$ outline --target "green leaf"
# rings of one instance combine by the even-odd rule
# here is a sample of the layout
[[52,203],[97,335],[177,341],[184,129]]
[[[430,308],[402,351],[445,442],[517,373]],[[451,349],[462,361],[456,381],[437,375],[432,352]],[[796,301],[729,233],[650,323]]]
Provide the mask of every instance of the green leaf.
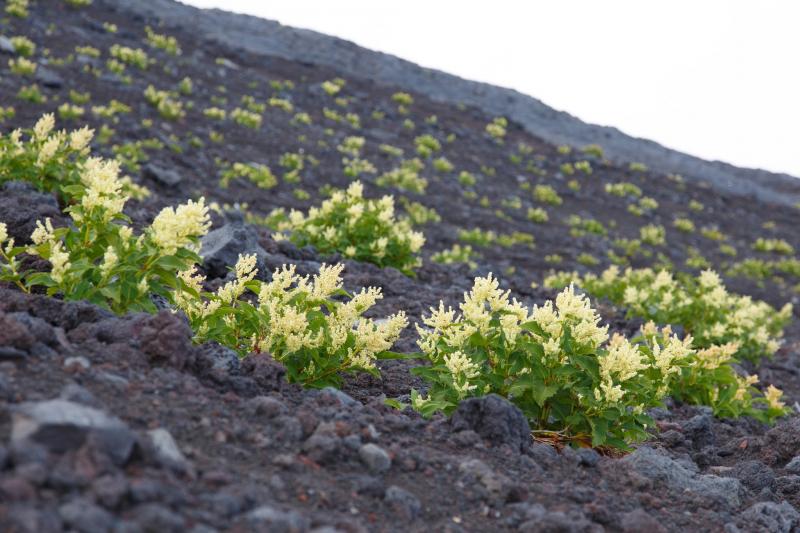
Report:
[[402,353],[390,351],[384,351],[376,354],[375,357],[379,360],[420,360],[425,358],[424,354],[419,352],[409,353]]
[[392,398],[388,398],[384,399],[384,404],[390,407],[392,407],[398,410],[404,410],[408,405],[397,400]]

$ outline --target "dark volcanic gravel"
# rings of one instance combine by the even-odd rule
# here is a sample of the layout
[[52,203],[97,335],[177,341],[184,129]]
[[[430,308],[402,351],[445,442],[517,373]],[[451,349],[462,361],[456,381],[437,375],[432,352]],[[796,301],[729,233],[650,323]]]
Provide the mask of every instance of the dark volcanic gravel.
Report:
[[[407,399],[410,389],[425,385],[409,374],[409,361],[382,362],[382,377],[348,376],[342,390],[305,390],[285,382],[283,368],[264,354],[241,360],[219,345],[192,345],[189,327],[179,314],[116,316],[98,308],[0,287],[0,532],[179,532],[544,531],[549,532],[650,531],[800,531],[800,416],[792,415],[771,428],[749,419],[718,420],[705,408],[671,404],[656,413],[656,436],[625,457],[607,457],[589,449],[556,448],[530,441],[528,424],[516,408],[498,396],[468,400],[449,420],[439,415],[427,421],[409,409],[400,412],[383,404],[386,398]],[[147,222],[161,207],[201,195],[221,203],[248,203],[251,214],[266,215],[273,207],[304,208],[319,202],[321,185],[347,186],[336,147],[348,134],[367,138],[366,156],[383,172],[394,164],[377,146],[388,142],[412,154],[415,135],[456,136],[442,151],[457,169],[480,174],[473,199],[465,198],[456,174],[426,173],[430,183],[424,196],[390,191],[437,209],[443,221],[426,225],[425,264],[412,279],[393,269],[346,261],[345,287],[380,286],[386,297],[373,309],[376,317],[404,308],[413,322],[441,299],[455,305],[476,274],[495,271],[517,298],[534,305],[554,295],[548,290],[530,288],[553,266],[544,257],[558,253],[564,261],[557,268],[586,270],[577,257],[589,252],[604,262],[613,238],[636,238],[643,223],[664,224],[670,244],[632,262],[639,267],[665,258],[681,268],[694,246],[721,271],[732,260],[698,233],[685,234],[672,229],[672,220],[693,198],[705,206],[691,216],[698,228],[715,224],[744,255],[758,236],[781,238],[798,248],[795,209],[760,203],[652,173],[638,173],[586,155],[564,155],[511,122],[504,146],[487,139],[483,127],[493,119],[474,108],[434,102],[418,94],[408,116],[417,128],[409,132],[390,97],[396,90],[357,78],[347,78],[348,111],[361,115],[361,130],[325,121],[321,108],[335,106],[318,85],[339,75],[327,68],[220,47],[187,28],[158,28],[179,40],[184,54],[174,58],[145,46],[144,25],[158,26],[158,21],[130,18],[106,2],[85,10],[66,9],[62,2],[39,0],[28,19],[3,19],[0,35],[26,35],[38,44],[36,60],[45,65],[42,48],[61,59],[78,46],[92,45],[105,53],[113,43],[145,48],[158,62],[143,72],[129,67],[130,85],[100,71],[105,61],[84,58],[46,68],[61,80],[41,84],[49,102],[33,106],[15,98],[20,87],[33,82],[9,74],[6,55],[0,54],[0,102],[16,108],[16,116],[0,125],[4,131],[27,126],[68,99],[69,89],[92,93],[84,121],[98,129],[102,123],[88,109],[116,99],[131,105],[132,113],[120,117],[111,145],[156,137],[176,148],[152,151],[132,177],[154,193],[147,201],[130,203],[128,211],[138,225]],[[214,257],[234,257],[238,251],[259,251],[262,274],[290,261],[304,274],[333,259],[272,239],[267,229],[215,216],[215,230],[229,231],[232,242]],[[311,152],[319,163],[303,170],[301,185],[312,199],[299,201],[288,182],[266,191],[239,180],[221,189],[215,159],[269,164],[278,176],[283,152]],[[25,241],[38,218],[51,217],[56,225],[66,224],[55,199],[16,182],[0,188],[0,218],[19,241]],[[309,127],[292,126],[291,115],[269,107],[258,133],[228,122],[214,124],[201,116],[213,96],[224,96],[232,109],[247,94],[265,102],[275,91],[313,119]],[[457,242],[457,229],[477,227],[503,233],[532,232],[536,245],[482,248],[477,269],[429,262],[429,255]],[[762,380],[784,389],[789,406],[800,400],[799,330],[792,325],[780,353],[757,369]],[[141,99],[145,87],[172,88],[186,75],[195,82],[186,119],[166,123]],[[789,286],[800,281],[789,276],[759,284],[743,278],[727,278],[729,288],[780,304],[793,299]],[[561,207],[546,206],[551,222],[539,226],[526,219],[527,208],[537,205],[519,183],[549,183],[565,198]],[[604,193],[605,183],[635,182],[660,208],[639,218],[629,213],[624,200]],[[571,213],[594,218],[610,229],[612,235],[571,237],[566,220]],[[614,330],[632,333],[640,323],[624,319],[624,312],[599,301],[601,313]],[[546,178],[508,159],[521,141],[533,148],[532,163]],[[589,158],[594,170],[592,176],[563,176],[560,164]],[[395,347],[401,352],[415,350],[413,326]],[[205,265],[212,277],[224,275],[228,258]],[[293,90],[271,90],[269,81],[293,79]],[[513,196],[520,196],[521,207],[495,212]],[[370,196],[388,192],[363,177]],[[212,128],[225,136],[222,144],[207,141]],[[118,34],[105,33],[103,22],[117,23]],[[202,149],[189,144],[190,134],[205,140]],[[573,177],[582,183],[579,192],[566,186]],[[110,157],[110,144],[96,150]]]

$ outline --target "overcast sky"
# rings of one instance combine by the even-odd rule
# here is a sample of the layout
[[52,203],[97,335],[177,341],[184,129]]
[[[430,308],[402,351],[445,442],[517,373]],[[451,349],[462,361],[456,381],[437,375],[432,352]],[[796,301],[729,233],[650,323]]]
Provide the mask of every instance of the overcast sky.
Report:
[[181,0],[199,7],[214,7],[269,18],[288,25],[316,30],[453,74],[519,90],[591,123],[615,126],[629,134],[653,139],[667,146],[708,159],[719,159],[741,166],[761,168],[800,176],[800,28],[800,2],[789,0],[576,0],[542,1],[405,0],[399,3],[368,0]]

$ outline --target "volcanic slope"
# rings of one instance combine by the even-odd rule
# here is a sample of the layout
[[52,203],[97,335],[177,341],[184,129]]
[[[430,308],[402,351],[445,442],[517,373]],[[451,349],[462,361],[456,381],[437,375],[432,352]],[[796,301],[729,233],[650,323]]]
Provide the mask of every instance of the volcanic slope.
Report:
[[[604,158],[602,146],[555,146],[531,135],[516,123],[457,102],[448,103],[324,67],[222,46],[183,26],[166,26],[105,1],[84,7],[42,0],[30,4],[26,19],[4,14],[0,20],[0,96],[3,134],[31,126],[45,113],[56,113],[59,128],[93,127],[93,152],[121,160],[123,171],[152,193],[125,208],[137,227],[147,223],[164,207],[202,196],[217,205],[213,227],[232,233],[227,266],[256,242],[264,249],[264,275],[287,262],[310,274],[323,262],[344,261],[345,288],[381,287],[385,296],[373,310],[376,317],[405,309],[412,324],[441,300],[455,307],[476,276],[493,272],[524,304],[541,304],[557,294],[541,285],[551,270],[601,273],[609,265],[664,268],[695,273],[711,267],[722,275],[729,290],[779,306],[795,300],[799,274],[796,208],[734,195],[695,180],[653,172],[637,162],[613,163]],[[285,382],[285,369],[265,355],[242,359],[215,344],[193,345],[186,321],[170,312],[116,316],[93,305],[22,293],[9,285],[0,289],[0,523],[6,531],[482,531],[491,529],[537,531],[666,530],[791,531],[800,529],[800,418],[795,412],[771,427],[749,418],[718,419],[706,408],[673,403],[653,413],[658,425],[653,438],[623,457],[604,456],[591,449],[556,448],[521,437],[518,410],[494,397],[465,401],[451,420],[440,415],[425,420],[409,408],[399,411],[384,404],[386,397],[407,401],[411,388],[425,389],[408,360],[380,362],[382,377],[347,376],[342,390],[305,390]],[[274,209],[306,209],[320,203],[332,187],[347,188],[357,173],[369,198],[391,193],[427,238],[416,277],[273,239]],[[56,198],[11,181],[0,190],[0,218],[20,242],[27,242],[38,218],[61,218]],[[783,390],[787,406],[800,400],[799,330],[791,324],[775,357],[744,369]],[[632,335],[643,322],[606,300],[594,302],[613,331]],[[19,53],[19,35],[34,43],[35,74],[15,74],[9,62]],[[146,69],[124,61],[117,46],[146,52]],[[472,254],[453,263],[436,262],[455,245],[471,246]],[[411,326],[394,349],[414,352],[416,334]],[[262,170],[254,180],[230,172],[237,163]],[[212,287],[221,284],[226,269],[206,267]],[[167,104],[154,104],[153,91],[168,91]],[[416,170],[391,173],[405,162]]]

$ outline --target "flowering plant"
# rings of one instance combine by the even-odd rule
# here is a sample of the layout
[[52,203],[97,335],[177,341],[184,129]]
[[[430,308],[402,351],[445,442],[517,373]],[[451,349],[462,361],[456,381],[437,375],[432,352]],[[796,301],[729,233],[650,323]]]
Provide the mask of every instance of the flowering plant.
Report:
[[576,273],[560,273],[546,278],[545,285],[552,288],[561,288],[575,282],[594,297],[606,297],[615,304],[628,306],[627,314],[662,324],[679,325],[694,336],[696,347],[703,348],[729,343],[737,343],[736,356],[756,362],[764,355],[770,356],[778,350],[784,328],[792,315],[792,304],[786,304],[779,312],[763,301],[755,301],[750,297],[729,293],[718,275],[710,270],[703,271],[699,276],[680,275],[676,277],[666,271],[657,272],[651,269],[627,269],[622,273],[617,266],[611,266],[599,276],[590,273],[582,277]]
[[654,423],[643,410],[659,405],[669,386],[692,351],[689,340],[666,334],[651,337],[634,344],[618,334],[609,339],[607,327],[598,326],[600,319],[585,297],[576,294],[571,286],[558,295],[554,304],[550,301],[531,310],[499,289],[499,282],[490,275],[485,278],[476,278],[472,290],[464,295],[459,314],[442,304],[423,319],[424,327],[417,326],[420,337],[419,346],[432,365],[414,369],[414,373],[423,377],[430,385],[427,397],[412,390],[412,405],[424,415],[439,411],[452,412],[460,400],[467,397],[495,393],[507,397],[525,413],[537,431],[551,437],[587,445],[625,448],[629,442],[647,438],[647,428]]
[[[119,175],[119,162],[87,157],[80,147],[79,157],[71,161],[70,179],[79,181],[62,186],[61,190],[70,202],[66,210],[74,222],[70,226],[55,228],[50,220],[38,221],[29,246],[15,246],[14,238],[9,238],[6,225],[0,222],[0,280],[11,282],[26,291],[35,286],[45,287],[49,295],[61,294],[66,300],[85,300],[108,308],[118,313],[139,310],[156,311],[149,295],[156,294],[171,300],[171,290],[179,287],[176,271],[184,269],[198,261],[199,239],[211,225],[203,200],[182,205],[175,209],[165,207],[139,237],[135,235],[122,211],[128,198]],[[0,174],[39,177],[38,171],[23,167],[23,163],[49,162],[52,156],[42,157],[42,147],[37,160],[23,157],[0,157]],[[22,271],[20,256],[23,252],[50,261],[50,270],[46,272]],[[54,137],[57,152],[63,141],[61,133]],[[37,139],[48,133],[39,121]],[[15,150],[27,151],[11,139]],[[81,139],[92,138],[90,132],[81,134]]]
[[[672,383],[670,394],[678,400],[693,404],[709,405],[716,415],[722,417],[750,416],[764,422],[770,423],[779,417],[787,415],[790,411],[781,400],[783,392],[772,385],[768,386],[764,393],[753,387],[759,380],[757,375],[740,375],[732,365],[736,360],[734,356],[738,349],[738,344],[733,342],[697,350],[681,373]],[[642,328],[642,334],[646,336],[656,327],[650,322]]]
[[[256,255],[240,256],[234,270],[236,277],[212,293],[202,291],[203,277],[197,274],[194,268],[183,271],[180,276],[186,288],[177,292],[175,302],[188,316],[198,342],[216,341],[235,350],[241,357],[251,353],[267,352],[286,366],[289,381],[312,387],[322,387],[341,384],[340,373],[362,371],[377,375],[376,359],[396,356],[388,351],[408,322],[402,310],[379,323],[361,316],[382,297],[380,289],[370,287],[352,295],[343,290],[340,276],[344,265],[323,265],[313,279],[297,275],[295,265],[285,265],[274,271],[271,282],[256,281]],[[255,295],[255,300],[241,298],[247,291]],[[341,296],[350,298],[344,302],[332,299]]]
[[423,234],[412,229],[410,221],[405,218],[395,219],[394,197],[386,195],[379,199],[364,199],[362,183],[355,181],[345,191],[337,190],[318,207],[312,207],[306,215],[293,209],[286,219],[278,223],[278,238],[289,238],[298,246],[313,245],[320,252],[326,255],[339,252],[350,258],[360,261],[370,262],[382,267],[387,266],[395,267],[410,276],[421,263],[418,254],[425,241]]
[[[45,114],[36,124],[32,130],[15,130],[9,135],[0,137],[0,185],[8,181],[25,181],[41,191],[56,193],[62,202],[69,203],[75,200],[77,192],[81,191],[81,167],[90,155],[89,145],[94,135],[94,131],[86,127],[69,132],[63,131],[54,132],[55,120],[53,114]],[[119,178],[122,193],[140,200],[150,193],[147,189],[134,183],[128,176]]]

